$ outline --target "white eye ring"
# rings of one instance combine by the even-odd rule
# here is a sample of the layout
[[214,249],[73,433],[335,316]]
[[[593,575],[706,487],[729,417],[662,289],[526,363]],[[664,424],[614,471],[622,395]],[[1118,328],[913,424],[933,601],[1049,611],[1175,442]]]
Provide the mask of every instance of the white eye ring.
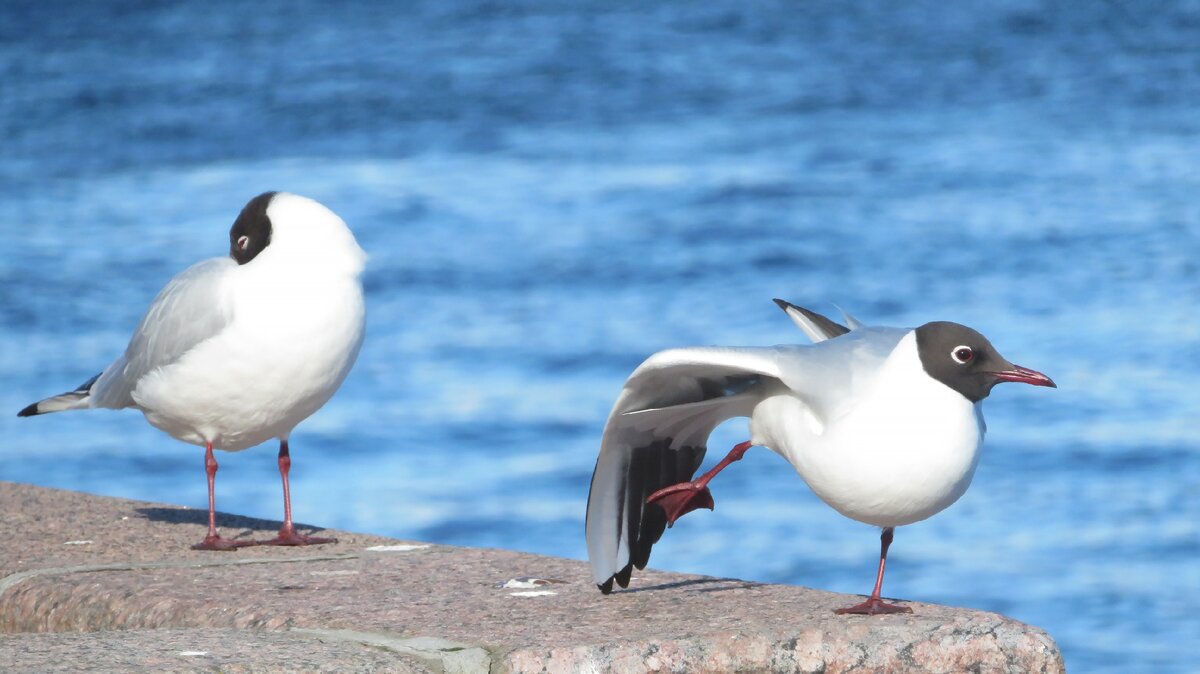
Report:
[[974,359],[974,353],[970,346],[960,345],[953,348],[950,353],[952,359],[959,364],[966,364]]
[[243,251],[247,248],[249,241],[248,236],[243,235],[238,238],[236,242],[237,248]]

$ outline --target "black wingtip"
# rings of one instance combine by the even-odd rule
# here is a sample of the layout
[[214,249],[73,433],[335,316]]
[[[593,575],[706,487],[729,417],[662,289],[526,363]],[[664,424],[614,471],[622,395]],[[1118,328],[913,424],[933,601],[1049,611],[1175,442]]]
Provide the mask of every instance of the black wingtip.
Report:
[[38,403],[34,403],[20,410],[17,414],[18,417],[27,417],[34,416],[39,414],[38,409]]
[[613,576],[619,586],[626,589],[628,587],[633,569],[633,562],[626,566],[626,567]]
[[773,302],[777,304],[782,310],[786,311],[790,308],[795,307],[795,305],[785,300],[777,298],[773,298]]
[[612,593],[614,586],[614,582],[622,588],[627,588],[629,584],[634,565],[632,561],[602,584],[597,584],[598,589],[605,595]]

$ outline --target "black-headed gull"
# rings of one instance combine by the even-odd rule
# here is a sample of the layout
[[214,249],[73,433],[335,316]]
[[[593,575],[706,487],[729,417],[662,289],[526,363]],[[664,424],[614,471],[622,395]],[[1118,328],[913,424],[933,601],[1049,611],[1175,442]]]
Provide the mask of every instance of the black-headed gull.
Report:
[[[607,422],[591,485],[586,520],[587,548],[595,582],[606,595],[615,583],[627,587],[633,567],[645,568],[652,546],[678,517],[700,507],[714,507],[707,482],[754,445],[765,446],[784,457],[823,501],[845,516],[882,528],[880,561],[874,590],[866,602],[837,612],[870,614],[912,611],[883,601],[880,595],[887,552],[895,527],[926,519],[954,503],[970,486],[985,430],[981,404],[995,384],[1008,381],[1055,387],[1046,375],[1008,362],[979,331],[952,322],[933,322],[914,329],[864,326],[847,315],[848,328],[807,309],[775,300],[815,343],[807,346],[681,348],[656,353],[639,366],[627,380]],[[750,440],[738,445],[707,474],[692,480],[703,460],[709,434],[721,421],[740,416],[750,417]]]
[[214,482],[218,466],[212,450],[240,451],[277,437],[284,499],[284,523],[277,537],[261,544],[302,545],[336,541],[297,534],[291,520],[288,437],[296,425],[324,405],[341,385],[355,361],[364,336],[365,308],[359,277],[367,257],[341,218],[316,201],[292,194],[268,192],[249,200],[230,229],[230,256],[201,261],[175,276],[155,297],[123,354],[101,372],[72,391],[37,402],[20,411],[19,417],[84,408],[138,408],[152,425],[185,442],[204,446],[209,500],[209,532],[196,549],[227,550],[253,543],[220,538],[215,527]]

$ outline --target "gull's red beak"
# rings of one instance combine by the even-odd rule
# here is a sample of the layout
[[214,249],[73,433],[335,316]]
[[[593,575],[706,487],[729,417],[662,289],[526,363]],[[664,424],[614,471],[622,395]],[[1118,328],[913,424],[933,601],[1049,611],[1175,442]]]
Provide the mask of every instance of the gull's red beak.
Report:
[[1002,381],[1025,383],[1030,385],[1057,388],[1056,384],[1047,376],[1037,371],[1016,365],[1012,365],[1011,369],[1001,371],[991,372],[993,376]]

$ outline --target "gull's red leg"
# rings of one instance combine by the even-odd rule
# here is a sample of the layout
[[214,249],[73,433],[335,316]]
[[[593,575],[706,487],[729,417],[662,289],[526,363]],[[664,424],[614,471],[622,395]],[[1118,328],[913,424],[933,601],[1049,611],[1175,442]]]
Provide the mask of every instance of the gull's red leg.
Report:
[[278,456],[278,463],[281,476],[284,499],[284,522],[276,538],[258,543],[262,545],[273,545],[296,546],[331,543],[336,543],[338,539],[307,536],[296,533],[293,525],[291,513],[289,475],[291,464],[289,449],[287,440],[281,440]]
[[911,607],[890,604],[882,601],[881,596],[881,591],[886,562],[886,555],[892,541],[894,530],[891,526],[883,529],[881,536],[881,551],[876,583],[872,593],[867,600],[857,605],[836,610],[836,614],[856,614],[869,615],[899,613],[912,613]]
[[231,551],[252,543],[246,541],[235,541],[223,538],[218,535],[215,522],[215,478],[218,468],[211,443],[206,443],[205,464],[207,477],[209,508],[208,513],[209,527],[207,537],[200,543],[193,545],[192,549],[200,550]]
[[667,516],[668,528],[680,517],[699,508],[714,509],[714,503],[707,485],[716,475],[730,464],[743,458],[745,452],[753,446],[749,440],[735,446],[714,468],[695,480],[671,485],[656,491],[647,498],[647,503],[653,503],[662,507]]

